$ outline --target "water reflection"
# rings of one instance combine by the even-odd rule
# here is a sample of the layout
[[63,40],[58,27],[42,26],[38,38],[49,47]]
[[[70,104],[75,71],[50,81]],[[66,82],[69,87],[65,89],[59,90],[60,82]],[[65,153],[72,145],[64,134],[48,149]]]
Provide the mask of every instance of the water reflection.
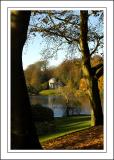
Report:
[[[66,107],[64,101],[62,97],[57,95],[58,96],[53,95],[47,96],[43,96],[40,95],[36,96],[30,96],[30,100],[31,104],[35,105],[36,104],[40,104],[44,107],[48,107],[52,109],[54,113],[54,117],[63,117],[66,113]],[[80,108],[80,106],[74,107],[71,109],[70,109],[69,113],[70,115],[77,114],[90,114],[90,108],[86,103],[83,107],[83,104]]]

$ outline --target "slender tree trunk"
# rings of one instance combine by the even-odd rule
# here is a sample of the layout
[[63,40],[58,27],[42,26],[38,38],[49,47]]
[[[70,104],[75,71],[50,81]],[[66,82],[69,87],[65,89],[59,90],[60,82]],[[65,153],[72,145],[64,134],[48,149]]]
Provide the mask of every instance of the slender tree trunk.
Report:
[[69,110],[70,112],[69,102],[67,102],[66,105],[66,116],[69,117]]
[[91,106],[93,110],[94,116],[94,125],[103,125],[103,115],[101,103],[99,91],[98,86],[98,80],[95,74],[92,69],[90,61],[90,53],[88,45],[87,37],[88,31],[88,11],[80,11],[80,20],[81,18],[80,27],[80,46],[82,53],[82,57],[83,55],[82,59],[83,65],[82,63],[82,68],[84,76],[89,80],[89,86],[90,84],[89,91],[89,95]]
[[27,91],[27,89],[25,81],[24,74],[22,66],[22,53],[23,47],[27,37],[27,31],[31,12],[29,11],[12,11],[11,14],[11,149],[41,149],[41,146],[38,140],[38,136],[37,136],[34,124],[32,120],[32,115],[31,108]]
[[69,108],[70,107],[66,106],[66,115],[68,118],[69,114]]

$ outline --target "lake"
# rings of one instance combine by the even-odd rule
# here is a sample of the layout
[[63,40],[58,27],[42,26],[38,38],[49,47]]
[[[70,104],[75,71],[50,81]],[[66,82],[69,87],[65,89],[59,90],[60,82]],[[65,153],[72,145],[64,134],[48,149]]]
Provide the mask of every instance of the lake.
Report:
[[[39,104],[41,104],[43,108],[44,107],[48,107],[52,109],[54,113],[54,117],[62,117],[66,115],[66,108],[65,103],[62,97],[62,96],[55,95],[45,96],[40,95],[36,96],[30,96],[30,101],[32,105]],[[91,110],[89,105],[86,103],[80,106],[74,106],[70,109],[69,113],[70,115],[83,114],[87,115],[90,114]]]

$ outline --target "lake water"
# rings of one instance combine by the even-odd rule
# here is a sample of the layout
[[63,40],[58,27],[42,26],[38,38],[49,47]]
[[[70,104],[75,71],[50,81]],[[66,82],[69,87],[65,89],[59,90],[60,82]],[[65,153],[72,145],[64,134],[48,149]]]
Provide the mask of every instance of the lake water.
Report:
[[[30,100],[31,104],[35,105],[36,104],[40,104],[44,107],[48,107],[52,109],[54,113],[54,117],[63,117],[66,113],[66,109],[64,101],[62,97],[60,96],[51,95],[49,96],[43,96],[39,95],[37,96],[30,96]],[[75,106],[69,111],[70,115],[82,114],[86,114],[86,115],[90,114],[90,108],[88,104],[84,104],[86,105],[79,106]]]

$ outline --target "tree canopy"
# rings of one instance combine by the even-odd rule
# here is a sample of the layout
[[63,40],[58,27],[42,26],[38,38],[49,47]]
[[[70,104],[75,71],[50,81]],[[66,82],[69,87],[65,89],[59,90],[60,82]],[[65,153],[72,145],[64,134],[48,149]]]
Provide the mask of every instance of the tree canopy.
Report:
[[[81,56],[80,39],[80,33],[81,35],[80,28],[80,11],[78,10],[39,10],[41,11],[36,11],[32,12],[32,13],[29,30],[31,34],[36,34],[34,33],[39,32],[46,41],[48,44],[44,50],[43,55],[45,57],[51,57],[55,55],[56,55],[57,51],[61,49],[62,50],[66,50],[67,57],[77,56]],[[88,11],[88,30],[87,39],[90,51],[90,54],[93,55],[94,53],[98,53],[98,49],[102,53],[101,49],[103,46],[103,11],[101,10],[99,11]],[[52,46],[55,45],[54,47]]]

